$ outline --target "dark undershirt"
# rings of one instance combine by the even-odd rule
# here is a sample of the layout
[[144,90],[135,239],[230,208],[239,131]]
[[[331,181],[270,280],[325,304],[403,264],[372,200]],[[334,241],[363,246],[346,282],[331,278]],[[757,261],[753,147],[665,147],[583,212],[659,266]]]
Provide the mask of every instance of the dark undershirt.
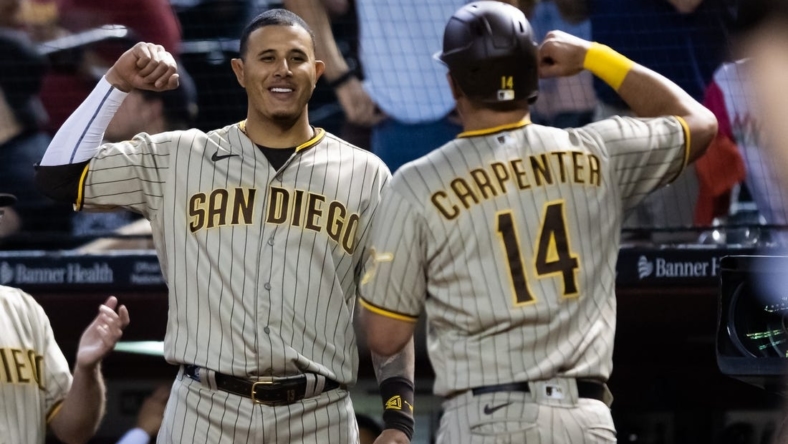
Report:
[[263,146],[258,144],[257,146],[260,150],[266,157],[268,161],[277,172],[287,161],[295,151],[296,147],[288,148],[271,148]]

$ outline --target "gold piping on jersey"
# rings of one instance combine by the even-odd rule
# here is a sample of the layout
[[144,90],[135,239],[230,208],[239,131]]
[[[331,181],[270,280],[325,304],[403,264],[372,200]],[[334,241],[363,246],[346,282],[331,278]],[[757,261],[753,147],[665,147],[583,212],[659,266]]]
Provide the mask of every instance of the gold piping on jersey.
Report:
[[46,416],[46,423],[49,424],[59,412],[61,409],[63,405],[63,400],[59,400],[52,406]]
[[514,129],[521,128],[531,123],[528,118],[525,118],[520,121],[515,123],[507,124],[485,129],[466,131],[459,134],[456,138],[463,138],[481,136],[493,134],[504,131]]
[[313,137],[304,143],[300,145],[295,148],[295,153],[318,144],[323,138],[326,132],[321,128],[315,128],[315,133]]
[[[313,127],[314,131],[314,136],[302,144],[297,146],[294,152],[298,152],[318,144],[321,141],[325,134],[325,131],[321,128],[317,128]],[[240,131],[247,135],[246,128],[246,124],[247,120],[245,119],[238,123]]]
[[415,323],[418,321],[418,317],[414,317],[407,315],[387,310],[376,306],[370,303],[363,298],[359,298],[359,301],[362,306],[369,311],[376,314],[393,319],[407,322],[411,323]]
[[82,174],[79,181],[78,188],[78,192],[77,199],[74,205],[74,211],[80,211],[83,205],[84,199],[84,193],[85,181],[89,168],[89,162],[83,170]]
[[690,153],[691,143],[690,131],[687,123],[682,117],[678,116],[673,116],[678,120],[682,127],[684,132],[685,140],[685,147],[684,160],[681,168],[676,175],[669,181],[672,182],[676,180],[686,168],[689,162],[689,157]]

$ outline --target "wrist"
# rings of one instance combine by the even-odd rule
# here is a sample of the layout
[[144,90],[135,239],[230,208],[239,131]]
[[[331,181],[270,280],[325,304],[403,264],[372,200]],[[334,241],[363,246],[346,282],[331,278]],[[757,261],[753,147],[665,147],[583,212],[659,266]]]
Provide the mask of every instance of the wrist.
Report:
[[414,432],[415,422],[413,415],[414,393],[414,387],[412,382],[404,377],[393,377],[386,379],[380,383],[380,392],[383,402],[384,411],[383,415],[384,429],[392,429],[400,431],[405,434],[409,441],[411,440]]
[[114,68],[110,68],[104,76],[108,83],[109,83],[115,88],[123,92],[128,93],[134,88],[117,75]]
[[618,90],[627,75],[634,65],[634,62],[607,46],[593,42],[586,53],[583,64],[583,68],[591,72],[610,86],[615,90]]

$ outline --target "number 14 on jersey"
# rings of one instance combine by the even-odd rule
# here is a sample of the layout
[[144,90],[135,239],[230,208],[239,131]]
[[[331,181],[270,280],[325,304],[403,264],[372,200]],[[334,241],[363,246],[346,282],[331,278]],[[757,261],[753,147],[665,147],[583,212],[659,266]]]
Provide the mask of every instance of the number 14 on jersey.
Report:
[[[535,252],[534,265],[536,275],[539,279],[558,274],[562,280],[563,288],[563,297],[576,297],[579,293],[576,280],[576,273],[579,267],[578,256],[572,252],[567,231],[564,209],[564,200],[547,202],[542,218],[536,242],[537,247]],[[521,305],[535,303],[536,299],[529,287],[525,267],[524,259],[520,248],[520,239],[514,219],[512,209],[496,213],[496,231],[501,243],[505,257],[508,263],[510,280],[514,293],[515,305]]]

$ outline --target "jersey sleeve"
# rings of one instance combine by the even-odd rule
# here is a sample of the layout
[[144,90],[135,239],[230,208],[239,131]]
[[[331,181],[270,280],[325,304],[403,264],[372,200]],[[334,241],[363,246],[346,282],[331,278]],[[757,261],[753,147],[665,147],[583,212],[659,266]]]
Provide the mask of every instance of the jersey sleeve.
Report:
[[620,191],[625,210],[631,209],[644,199],[648,193],[676,179],[687,165],[690,148],[690,140],[688,127],[682,118],[674,116],[647,119],[618,116],[588,125],[582,129],[588,131],[602,144],[602,149],[610,159],[611,168]]
[[[360,223],[359,238],[355,252],[358,257],[358,263],[355,263],[356,266],[363,267],[369,255],[369,250],[368,246],[372,235],[372,228],[375,215],[380,207],[382,197],[390,184],[391,174],[388,168],[381,161],[372,181],[368,205],[364,211],[360,214]],[[357,272],[355,275],[357,279],[357,285],[362,272]]]
[[374,218],[371,241],[364,266],[360,289],[360,303],[368,310],[381,315],[404,321],[416,322],[422,310],[426,294],[426,262],[423,238],[426,232],[426,223],[419,208],[408,201],[392,186],[384,195],[380,206]]
[[76,208],[97,210],[123,208],[139,213],[150,219],[152,214],[160,207],[169,166],[169,157],[179,133],[164,133],[153,135],[143,133],[126,142],[103,144],[99,152],[95,155],[83,172],[80,182]]
[[56,415],[71,387],[72,381],[72,376],[66,359],[55,340],[54,335],[49,320],[40,307],[40,324],[43,328],[44,334],[45,346],[43,360],[43,380],[45,391],[45,404],[46,420],[48,422]]

